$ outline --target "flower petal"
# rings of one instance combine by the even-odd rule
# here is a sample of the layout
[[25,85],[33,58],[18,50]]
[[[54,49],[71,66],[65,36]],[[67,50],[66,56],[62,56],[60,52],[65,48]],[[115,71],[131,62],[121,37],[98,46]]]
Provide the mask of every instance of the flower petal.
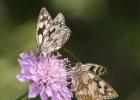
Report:
[[47,87],[46,89],[46,93],[48,97],[52,97],[53,92],[51,88],[52,87]]
[[37,96],[39,94],[40,90],[38,84],[34,83],[31,83],[29,87],[29,91],[28,96],[29,98],[33,98]]
[[40,94],[41,100],[47,100],[47,98],[48,98],[46,94],[45,87],[41,90]]
[[49,56],[45,56],[41,55],[37,56],[36,53],[30,52],[32,53],[26,54],[24,53],[20,54],[20,57],[19,62],[21,67],[21,71],[20,74],[17,75],[17,79],[22,82],[29,81],[31,81],[31,83],[29,86],[29,95],[28,93],[29,98],[33,98],[37,96],[39,93],[41,100],[47,100],[50,96],[52,99],[53,100],[71,100],[72,94],[72,93],[67,87],[67,75],[69,75],[65,66],[66,63],[67,65],[68,59],[62,59],[58,57],[58,55]]
[[20,74],[19,73],[16,77],[16,79],[22,82],[26,82],[28,80],[25,78]]

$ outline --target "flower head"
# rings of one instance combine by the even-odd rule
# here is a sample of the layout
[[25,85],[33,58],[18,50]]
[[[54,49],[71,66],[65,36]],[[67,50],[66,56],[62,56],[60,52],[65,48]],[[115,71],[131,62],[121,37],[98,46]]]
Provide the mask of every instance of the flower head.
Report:
[[47,100],[50,96],[52,100],[71,100],[72,94],[72,93],[67,87],[67,77],[68,73],[66,69],[65,70],[65,66],[68,62],[68,60],[67,58],[61,59],[60,60],[59,55],[55,55],[46,57],[42,55],[38,55],[38,57],[35,53],[31,52],[29,54],[21,53],[20,56],[19,63],[21,67],[21,72],[17,75],[17,79],[22,82],[29,81],[30,81],[28,97],[31,98],[33,98],[37,96],[37,95],[41,95],[40,96],[42,100]]

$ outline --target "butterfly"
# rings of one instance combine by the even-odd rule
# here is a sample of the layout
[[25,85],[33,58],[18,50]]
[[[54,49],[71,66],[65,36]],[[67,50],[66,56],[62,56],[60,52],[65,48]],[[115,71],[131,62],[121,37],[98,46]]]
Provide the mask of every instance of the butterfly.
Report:
[[36,38],[37,40],[38,51],[45,52],[46,55],[49,55],[56,51],[60,49],[69,38],[71,34],[71,30],[67,27],[65,23],[65,19],[62,13],[58,13],[56,17],[53,20],[47,10],[43,7],[40,11],[37,24]]
[[89,63],[83,64],[79,62],[75,64],[72,68],[70,72],[71,72],[71,76],[72,82],[71,80],[72,85],[72,89],[73,88],[75,93],[78,100],[107,100],[114,99],[114,98],[118,97],[118,95],[116,91],[107,83],[102,79],[99,77],[105,75],[107,72],[107,68],[97,64]]

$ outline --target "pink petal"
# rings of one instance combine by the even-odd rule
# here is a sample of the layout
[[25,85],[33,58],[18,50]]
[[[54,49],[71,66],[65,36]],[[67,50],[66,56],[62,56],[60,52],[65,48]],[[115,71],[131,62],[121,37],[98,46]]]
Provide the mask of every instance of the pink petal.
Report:
[[33,80],[35,83],[39,81],[40,79],[39,75],[32,75],[31,80]]
[[41,100],[47,100],[48,98],[45,91],[45,86],[40,93]]
[[21,74],[18,74],[16,77],[16,79],[22,82],[26,82],[28,80],[26,79],[24,77],[23,78]]
[[36,83],[32,83],[31,85],[30,83],[28,96],[30,98],[34,98],[35,97],[39,94],[40,90],[38,85]]
[[48,86],[46,90],[46,93],[48,97],[52,97],[52,89]]
[[52,87],[53,90],[56,91],[60,90],[61,88],[62,87],[58,84],[53,84]]

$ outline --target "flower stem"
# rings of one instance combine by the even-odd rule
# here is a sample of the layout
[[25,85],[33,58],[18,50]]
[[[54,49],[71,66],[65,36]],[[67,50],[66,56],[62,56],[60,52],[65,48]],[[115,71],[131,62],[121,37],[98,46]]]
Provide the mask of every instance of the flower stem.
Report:
[[62,48],[62,49],[71,55],[74,59],[74,60],[79,61],[75,55],[67,49],[66,48]]
[[21,100],[27,96],[28,92],[29,91],[26,92],[16,99],[17,100]]

